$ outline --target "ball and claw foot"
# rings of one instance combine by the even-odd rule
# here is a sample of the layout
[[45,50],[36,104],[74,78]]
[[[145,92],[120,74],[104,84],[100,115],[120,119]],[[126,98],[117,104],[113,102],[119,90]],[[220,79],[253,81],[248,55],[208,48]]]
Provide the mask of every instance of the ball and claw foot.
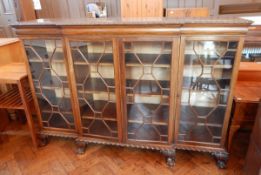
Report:
[[166,157],[166,164],[170,167],[174,167],[175,166],[175,162],[174,158],[168,157]]
[[76,141],[77,150],[76,151],[77,154],[81,155],[85,153],[86,147],[87,144],[84,142],[80,141]]
[[176,166],[175,165],[175,157],[176,153],[175,150],[164,150],[161,152],[165,155],[166,159],[166,164],[170,167]]
[[225,153],[218,152],[217,153],[213,153],[214,158],[215,157],[217,165],[220,169],[225,169],[227,166],[228,157],[228,153],[224,152]]
[[45,135],[41,135],[39,136],[40,140],[39,146],[42,147],[46,146],[49,142],[49,137]]

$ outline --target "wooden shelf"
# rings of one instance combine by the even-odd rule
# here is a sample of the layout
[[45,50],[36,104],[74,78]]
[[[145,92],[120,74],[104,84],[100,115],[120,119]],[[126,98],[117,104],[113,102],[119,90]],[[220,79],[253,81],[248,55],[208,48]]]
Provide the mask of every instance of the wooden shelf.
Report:
[[[87,92],[85,93],[98,92],[108,92],[108,88],[110,92],[111,91],[112,91],[113,88],[113,91],[115,91],[114,88],[115,88],[114,83],[115,85],[115,80],[113,79],[104,79],[104,80],[108,86],[106,86],[102,79],[98,78],[89,78],[85,84],[79,84],[78,82],[77,87],[79,92],[82,93]],[[84,87],[84,92],[83,90]]]
[[[168,125],[169,109],[169,107],[165,105],[147,104],[139,104],[135,103],[137,104],[127,104],[127,108],[128,122],[133,123],[148,123],[158,125]],[[159,108],[157,111],[155,110],[158,108]]]
[[182,142],[186,142],[190,143],[197,142],[203,142],[207,143],[220,144],[223,125],[223,123],[220,125],[216,124],[202,123],[197,123],[195,126],[195,123],[190,122],[186,122],[180,121],[180,130],[178,136],[178,140]]
[[128,120],[129,123],[144,124],[142,123],[154,125],[159,125],[168,126],[168,123],[160,122],[155,122],[147,123],[142,121],[134,120]]
[[[42,94],[35,94],[40,96],[38,98],[39,106],[41,106],[41,111],[46,113],[50,113],[53,112],[52,108],[53,108],[57,111],[62,113],[70,114],[72,113],[71,108],[71,98],[69,97],[61,97],[59,98],[55,96],[50,96],[53,98],[48,99],[49,101],[54,102],[56,103],[54,104],[49,104],[49,102],[47,102],[47,100],[42,97]],[[57,107],[58,101],[60,106],[63,106],[62,110],[60,107],[59,111],[58,110],[58,105]]]
[[[16,87],[12,89],[7,91],[7,92],[0,95],[0,108],[11,109],[24,109],[23,105],[19,92],[18,87],[17,89]],[[32,99],[30,88],[26,88],[25,91],[26,97],[28,101],[31,101]]]
[[62,60],[55,59],[51,61],[47,60],[49,59],[44,60],[36,59],[30,59],[29,62],[32,63],[49,63],[50,62],[51,63],[64,64],[64,60],[60,59]]
[[117,127],[117,121],[106,120],[102,120],[99,118],[82,118],[82,124],[83,134],[86,135],[103,138],[117,138],[118,134]]
[[116,111],[116,104],[114,103],[100,100],[96,100],[88,103],[92,106],[91,107],[96,111],[96,115],[94,112],[87,104],[81,106],[81,114],[82,118],[91,119],[98,119],[107,120],[116,121],[117,116]]
[[[210,58],[206,57],[204,54],[196,55],[192,53],[190,54],[186,54],[184,60],[184,65],[191,65],[192,61],[194,65],[195,64],[200,64],[198,57],[200,57],[200,58],[204,64],[204,65],[208,65],[213,66],[213,65],[218,58],[218,56],[209,55]],[[233,61],[235,60],[236,52],[228,51],[225,56],[223,56],[220,60],[221,63],[222,61],[222,65],[225,66],[229,65],[233,65]],[[229,64],[226,64],[226,62],[229,62]]]
[[213,78],[209,77],[198,77],[199,80],[197,85],[195,84],[196,79],[195,77],[188,77],[184,76],[183,79],[183,88],[191,88],[191,86],[193,86],[194,83],[196,87],[197,86],[201,86],[205,88],[206,88],[206,85],[209,89],[209,91],[213,90],[217,90],[218,86],[216,85],[216,81],[217,82],[221,89],[229,89],[230,83],[230,79],[227,75],[227,79],[225,75],[221,78],[215,78],[215,81]]
[[[72,54],[72,59],[73,57],[74,64],[80,63],[84,63],[85,65],[92,64],[97,64],[98,60],[101,65],[102,64],[107,64],[105,63],[113,64],[114,60],[113,62],[113,54],[111,53],[93,53],[91,52],[87,53],[83,53],[83,54],[86,58],[86,59],[88,62],[89,63],[85,62],[85,61],[83,57],[79,52],[75,51]],[[101,57],[102,55],[102,57],[99,61],[99,58]]]
[[[215,56],[214,55],[216,56],[217,55],[216,52],[218,50],[214,49],[198,49],[197,51],[197,55],[201,57],[204,57],[205,55],[205,53],[212,53],[207,55],[211,56]],[[185,50],[185,55],[190,55],[197,56],[194,54],[196,54],[194,50],[192,48],[190,49]],[[234,52],[235,52],[238,50],[234,48],[230,48],[226,50],[227,52],[224,56],[224,57],[229,56],[229,53]],[[226,49],[222,50],[225,51],[225,50]]]
[[[139,67],[144,66],[144,67],[148,66],[146,67],[162,68],[170,68],[171,66],[172,65],[164,64],[148,64],[144,63],[146,64],[133,63],[124,64],[127,66],[125,67]],[[114,64],[112,63],[102,63],[96,64],[98,63],[93,63],[89,64],[85,62],[78,61],[73,63],[75,64],[73,65],[80,66],[109,66],[114,67]]]
[[[163,95],[159,93],[162,86],[162,91],[168,91],[169,94],[169,86],[170,83],[171,82],[162,80],[158,81],[161,86],[161,87],[157,84],[155,80],[140,80],[139,84],[138,85],[135,90],[136,91],[135,94],[141,94],[146,95],[144,94],[151,95]],[[90,78],[83,86],[85,90],[85,92],[89,93],[92,92],[108,92],[108,88],[109,88],[110,93],[116,87],[112,86],[109,86],[107,87],[101,79],[97,78]],[[128,91],[131,89],[129,87],[134,85],[137,81],[138,80],[128,79],[126,80],[127,84],[126,86],[127,92],[128,93],[133,93]],[[114,79],[104,79],[104,80],[108,85],[112,85],[115,83]],[[82,84],[77,84],[78,89],[81,88],[82,90]],[[79,90],[80,93],[85,93],[81,90]]]
[[168,126],[166,125],[144,124],[146,123],[128,123],[128,140],[131,141],[138,141],[143,142],[143,141],[147,142],[164,143],[168,141]]
[[[185,121],[190,122],[194,119],[200,123],[200,120],[203,124],[205,121],[206,117],[208,117],[208,123],[216,124],[218,125],[222,125],[223,123],[223,118],[219,116],[221,116],[225,114],[226,105],[207,106],[196,106],[185,104],[181,104],[181,113],[182,117],[181,121]],[[211,113],[211,114],[209,117],[208,115]],[[213,111],[211,110],[216,109]]]
[[[134,53],[126,53],[125,56],[125,62],[127,67],[146,66],[161,67],[170,68],[171,66],[171,60],[172,56],[171,54],[144,54],[136,53],[139,58],[141,62],[141,63],[139,62]],[[161,55],[160,56],[156,62],[155,61],[156,59],[159,55]]]
[[[60,76],[57,78],[61,79],[61,81],[63,84],[68,83],[67,77],[65,76]],[[55,76],[45,76],[45,81],[52,81],[52,77],[57,77]],[[38,83],[40,81],[37,79],[33,79],[34,84],[35,83]]]
[[[42,110],[41,109],[42,113],[52,114],[50,113],[59,113],[51,110],[45,109],[44,110],[44,106]],[[66,111],[60,113],[63,113],[61,114],[72,115],[72,112]]]
[[[197,126],[201,126],[214,127],[221,128],[224,126],[221,124],[209,123],[201,122],[197,122],[196,126],[197,124]],[[182,121],[181,119],[180,123],[184,125],[193,125],[196,124],[192,121]]]
[[159,105],[161,102],[161,105],[168,106],[169,106],[169,96],[155,95],[139,94],[135,94],[136,98],[134,100],[133,97],[134,97],[133,94],[127,94],[127,104],[139,104],[137,103],[150,104]]
[[[218,69],[225,69],[223,70],[227,69],[231,69],[233,68],[232,65],[218,65],[204,64],[204,68],[206,68],[213,69],[211,68]],[[187,64],[183,66],[185,67],[183,68],[187,69],[194,68],[192,69],[197,68],[201,69],[202,67],[202,65],[200,64],[196,64],[190,65],[192,64]]]
[[88,63],[81,61],[75,61],[74,64],[76,66],[112,66],[113,68],[114,64],[113,62],[111,63],[101,63],[103,62],[99,63]]
[[[181,117],[182,115],[180,122],[185,125],[186,124],[189,126],[195,124],[195,127],[200,126],[204,126],[217,127],[221,128],[223,127],[223,123],[224,117],[220,117],[225,115],[226,106],[219,105],[217,108],[213,107],[204,106],[198,107],[200,106],[193,106],[185,105],[182,104],[181,107]],[[211,110],[216,109],[213,111]],[[208,116],[206,115],[211,114]],[[193,107],[193,112],[192,110]]]
[[[158,91],[161,88],[165,90],[169,90],[170,85],[170,81],[162,80],[137,80],[131,79],[126,79],[126,86],[128,90],[130,86],[131,87],[134,87],[137,82],[138,81],[139,81],[138,85],[138,89],[142,92],[140,93],[146,93]],[[157,82],[158,81],[159,85],[158,86]]]

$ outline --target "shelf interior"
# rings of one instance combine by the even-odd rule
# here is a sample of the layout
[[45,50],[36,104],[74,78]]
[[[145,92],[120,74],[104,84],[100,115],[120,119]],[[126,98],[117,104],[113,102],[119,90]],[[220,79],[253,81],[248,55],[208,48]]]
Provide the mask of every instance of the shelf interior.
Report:
[[[0,95],[0,108],[7,109],[24,109],[21,97],[19,93],[19,91],[18,87],[12,87],[14,88],[10,89],[6,92]],[[32,97],[30,88],[25,88],[26,101],[27,100],[29,103],[32,99]]]
[[180,109],[180,120],[178,138],[179,142],[195,143],[201,142],[215,144],[220,144],[221,140],[223,125],[227,106],[228,98],[230,91],[230,85],[235,57],[238,45],[238,42],[233,41],[229,42],[225,41],[186,41],[184,65],[183,78],[182,93]]
[[133,42],[124,42],[124,50],[126,78],[126,87],[125,87],[127,98],[126,98],[128,126],[128,140],[132,141],[132,140],[144,142],[166,143],[168,139],[169,109],[170,81],[170,74],[172,55],[172,42],[156,41],[155,42],[149,41],[135,41]]

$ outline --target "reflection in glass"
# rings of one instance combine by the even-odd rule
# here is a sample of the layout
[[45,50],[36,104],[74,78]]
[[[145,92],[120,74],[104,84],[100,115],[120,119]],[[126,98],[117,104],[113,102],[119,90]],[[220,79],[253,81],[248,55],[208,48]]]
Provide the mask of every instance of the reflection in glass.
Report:
[[74,123],[71,104],[70,97],[70,92],[68,87],[68,83],[66,70],[64,62],[64,58],[62,46],[62,42],[59,40],[25,40],[24,43],[30,66],[34,85],[40,108],[42,116],[43,127],[50,127],[68,129],[75,129]]
[[117,139],[118,136],[116,114],[116,99],[115,92],[114,69],[114,65],[112,47],[112,42],[109,41],[101,42],[73,41],[70,42],[71,50],[74,66],[75,76],[77,85],[78,93],[78,98],[80,106],[82,123],[82,127],[84,134],[88,136],[95,137],[112,138]]
[[209,41],[186,41],[184,66],[182,91],[181,104],[179,133],[178,140],[182,142],[190,141],[199,142],[207,142],[219,144],[221,140],[222,125],[225,115],[225,111],[227,103],[233,66],[235,58],[237,46],[237,42]]
[[157,142],[162,142],[164,143],[168,141],[168,123],[169,111],[170,79],[170,74],[172,51],[172,42],[155,42],[146,41],[144,42],[124,42],[124,47],[126,75],[127,112],[128,124],[128,139],[133,140]]

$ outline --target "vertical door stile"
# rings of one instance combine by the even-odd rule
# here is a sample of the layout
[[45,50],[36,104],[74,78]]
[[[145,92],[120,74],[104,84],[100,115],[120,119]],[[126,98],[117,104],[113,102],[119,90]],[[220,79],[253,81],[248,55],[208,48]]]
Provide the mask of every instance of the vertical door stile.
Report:
[[185,47],[185,37],[183,36],[180,37],[180,42],[178,50],[179,50],[179,53],[177,66],[178,70],[177,75],[177,83],[176,87],[177,87],[176,91],[176,95],[175,114],[175,129],[174,142],[177,143],[178,141],[179,124],[180,118],[180,110],[181,96],[182,92],[183,72]]
[[124,127],[123,121],[124,121],[123,117],[124,117],[122,109],[122,98],[125,96],[122,96],[121,89],[122,89],[121,80],[122,75],[120,69],[121,65],[120,61],[122,57],[121,56],[121,51],[120,42],[118,39],[114,38],[113,41],[113,48],[114,62],[115,80],[115,84],[116,102],[117,115],[118,133],[119,143],[123,142],[124,138],[124,131],[123,133],[124,128],[123,125]]
[[229,122],[232,106],[233,96],[234,88],[237,80],[239,67],[241,59],[242,53],[241,55],[244,45],[244,37],[240,37],[238,42],[239,42],[237,49],[236,55],[234,63],[234,66],[231,78],[230,93],[228,100],[228,106],[226,111],[225,118],[223,124],[222,137],[221,141],[221,145],[224,149],[225,148],[225,144],[227,137],[227,133]]
[[123,45],[125,44],[123,42],[120,38],[119,43],[119,60],[118,64],[120,71],[120,79],[119,77],[120,83],[120,96],[121,106],[122,114],[121,112],[122,118],[122,139],[123,143],[126,143],[127,141],[127,133],[128,135],[127,127],[128,127],[127,123],[127,119],[126,96],[126,90],[125,92],[126,86],[126,81],[125,83],[126,75],[125,62],[124,49]]
[[82,131],[82,125],[80,116],[79,101],[78,103],[77,87],[75,77],[75,73],[73,64],[73,60],[71,54],[69,39],[66,36],[63,40],[64,44],[65,55],[66,61],[65,61],[67,65],[65,66],[67,67],[69,86],[71,91],[72,97],[72,102],[74,117],[75,121],[76,129],[80,136],[82,136],[83,132]]
[[178,83],[178,69],[179,57],[179,53],[180,39],[177,37],[176,36],[173,40],[172,53],[171,67],[170,92],[170,100],[169,105],[170,103],[169,124],[169,144],[173,144],[175,137],[175,132],[176,114],[175,116],[176,107]]

